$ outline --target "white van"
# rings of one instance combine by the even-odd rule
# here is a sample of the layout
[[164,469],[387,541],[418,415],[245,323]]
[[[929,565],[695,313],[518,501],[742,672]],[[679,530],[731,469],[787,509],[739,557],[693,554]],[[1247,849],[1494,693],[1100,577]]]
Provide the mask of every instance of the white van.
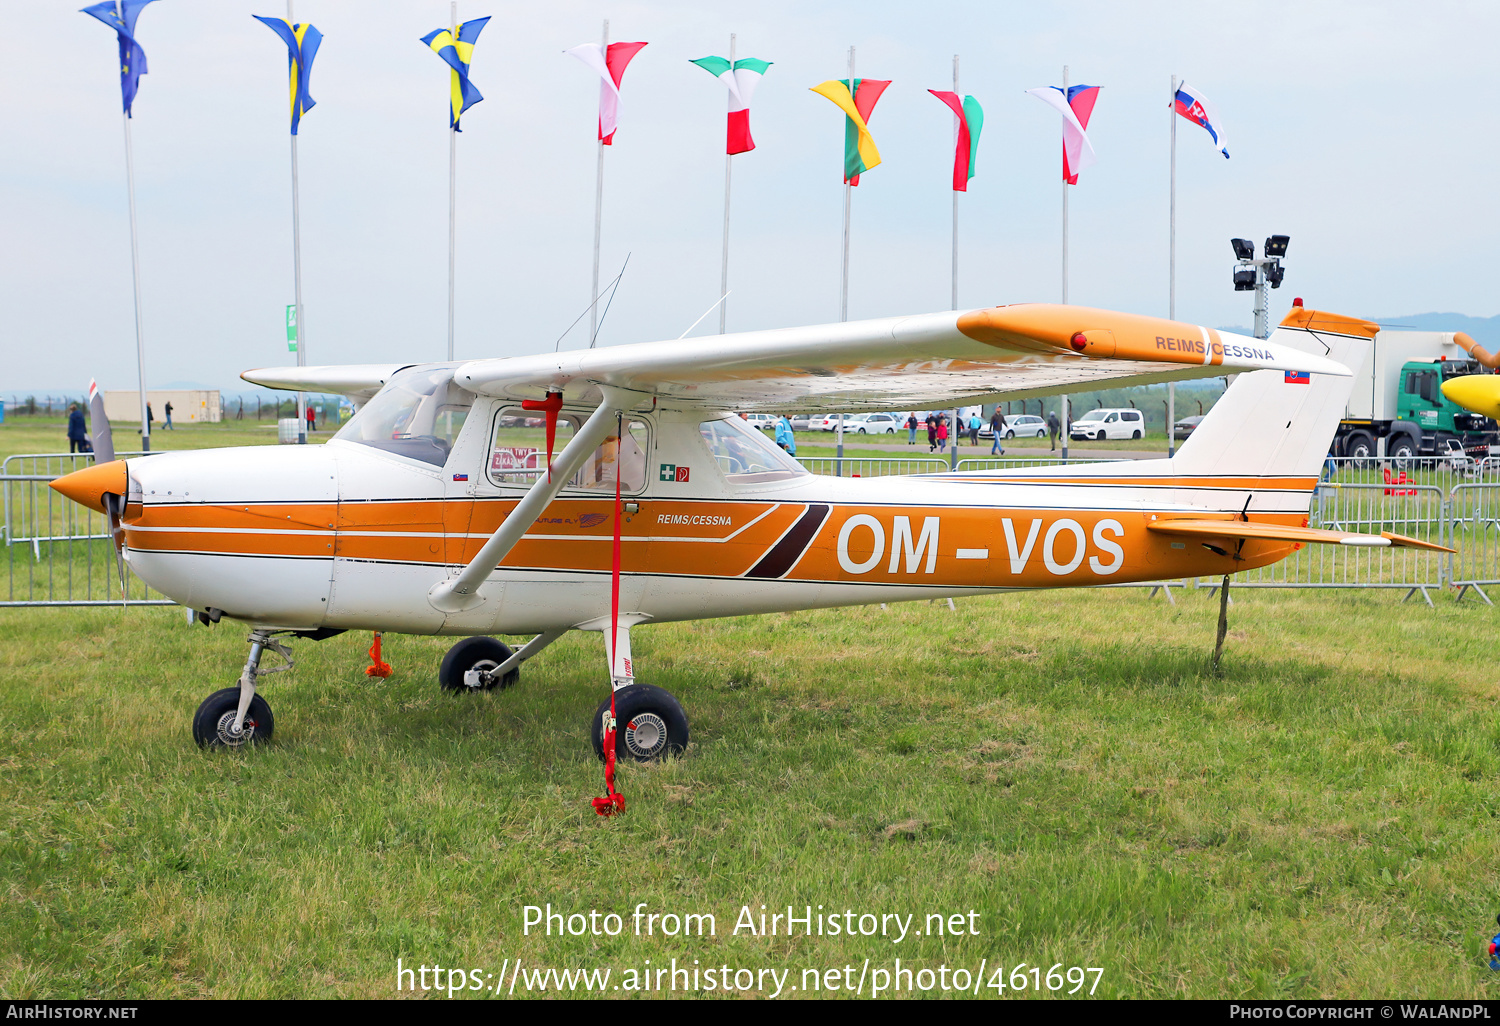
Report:
[[1073,420],[1070,425],[1070,437],[1075,440],[1138,439],[1143,438],[1146,427],[1143,412],[1132,408],[1101,408],[1089,412]]

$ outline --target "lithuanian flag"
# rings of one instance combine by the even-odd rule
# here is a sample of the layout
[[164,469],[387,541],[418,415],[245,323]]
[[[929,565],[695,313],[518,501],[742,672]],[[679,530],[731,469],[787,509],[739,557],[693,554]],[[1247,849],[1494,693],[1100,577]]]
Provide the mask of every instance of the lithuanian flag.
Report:
[[851,84],[849,80],[829,80],[811,89],[830,100],[846,114],[846,129],[844,171],[844,181],[851,186],[858,185],[859,175],[881,164],[881,157],[868,128],[868,121],[879,98],[891,81],[887,80],[854,79]]

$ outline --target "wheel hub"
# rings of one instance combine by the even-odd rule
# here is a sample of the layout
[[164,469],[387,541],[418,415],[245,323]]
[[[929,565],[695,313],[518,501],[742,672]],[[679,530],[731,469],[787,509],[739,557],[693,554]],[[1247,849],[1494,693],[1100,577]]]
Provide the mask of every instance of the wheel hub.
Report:
[[242,731],[235,733],[233,727],[237,709],[223,713],[216,725],[216,735],[219,742],[228,747],[238,747],[249,743],[254,737],[257,722],[247,714]]
[[480,660],[473,664],[472,668],[463,673],[463,682],[466,687],[473,689],[480,689],[491,684],[494,680],[492,673],[500,664],[491,660]]
[[665,748],[667,741],[667,728],[662,718],[653,712],[638,713],[626,726],[623,737],[628,751],[637,758],[651,758]]

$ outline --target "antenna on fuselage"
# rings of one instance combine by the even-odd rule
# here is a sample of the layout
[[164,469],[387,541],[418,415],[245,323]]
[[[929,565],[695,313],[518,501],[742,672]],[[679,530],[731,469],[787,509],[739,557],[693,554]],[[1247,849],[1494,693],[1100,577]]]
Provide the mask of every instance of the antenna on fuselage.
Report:
[[[610,290],[616,287],[624,272],[625,267],[628,263],[630,253],[627,257],[620,273],[600,291],[599,295],[585,307],[580,314],[559,337],[554,346],[554,352],[558,351],[562,340],[576,327],[583,317],[589,314],[603,296],[605,290]],[[610,295],[611,302],[614,295],[611,290]],[[590,348],[593,348],[593,340],[591,339]],[[595,336],[597,338],[597,328]],[[606,313],[608,306],[606,304]]]

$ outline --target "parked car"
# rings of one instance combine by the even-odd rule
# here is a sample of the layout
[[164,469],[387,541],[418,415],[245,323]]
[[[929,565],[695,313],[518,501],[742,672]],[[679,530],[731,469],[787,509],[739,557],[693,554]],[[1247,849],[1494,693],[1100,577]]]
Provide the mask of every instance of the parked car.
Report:
[[847,434],[851,429],[858,434],[895,434],[904,422],[904,418],[898,421],[898,415],[890,413],[872,413],[857,415],[854,419],[858,423],[852,423],[846,418],[845,430]]
[[1139,439],[1144,436],[1145,423],[1143,413],[1137,409],[1101,408],[1089,412],[1070,423],[1070,437],[1076,440]]
[[774,433],[776,422],[780,416],[762,413],[748,413],[744,418],[750,425],[764,431]]
[[1201,414],[1180,419],[1175,422],[1173,434],[1176,440],[1183,440],[1189,437],[1204,418]]
[[815,423],[819,422],[822,418],[816,418],[812,415],[808,414],[794,414],[789,417],[791,427],[794,432],[799,432],[812,430]]
[[[1030,437],[1045,438],[1048,434],[1046,422],[1038,415],[1016,415],[1006,417],[1003,438]],[[979,430],[979,437],[985,439],[993,439],[993,430],[987,420]]]

